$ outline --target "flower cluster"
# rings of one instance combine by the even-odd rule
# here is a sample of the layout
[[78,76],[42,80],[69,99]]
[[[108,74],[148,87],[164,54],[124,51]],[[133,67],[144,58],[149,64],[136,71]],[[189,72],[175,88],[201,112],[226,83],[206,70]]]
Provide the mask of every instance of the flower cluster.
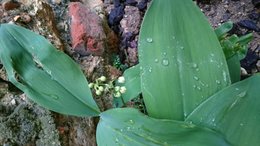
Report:
[[[112,92],[113,96],[116,97],[122,97],[120,96],[126,92],[126,87],[124,86],[114,86],[114,81],[111,81],[107,82],[107,80],[105,76],[102,76],[97,79],[96,79],[94,83],[89,83],[89,88],[94,90],[96,95],[100,96],[101,95],[104,93]],[[117,82],[120,84],[124,84],[125,82],[125,78],[122,76],[118,78]]]

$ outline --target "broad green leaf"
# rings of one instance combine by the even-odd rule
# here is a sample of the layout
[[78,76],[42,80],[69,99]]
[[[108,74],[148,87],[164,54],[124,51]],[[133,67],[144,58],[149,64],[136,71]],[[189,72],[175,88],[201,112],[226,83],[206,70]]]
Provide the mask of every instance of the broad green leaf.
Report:
[[8,24],[0,24],[0,58],[7,72],[9,80],[16,86],[23,91],[33,100],[39,104],[49,109],[60,113],[81,116],[94,116],[99,114],[99,110],[95,102],[92,97],[90,89],[88,87],[88,83],[84,75],[77,64],[69,57],[63,53],[55,49],[45,38],[19,26]]
[[149,115],[156,118],[162,118],[182,120],[198,106],[202,102],[215,93],[230,84],[230,79],[227,64],[222,50],[217,37],[213,30],[198,7],[190,0],[153,0],[153,1],[145,16],[140,32],[139,47],[139,60],[141,69],[141,88],[147,110]]
[[228,66],[231,79],[232,83],[234,83],[240,81],[240,75],[241,77],[240,68],[240,60],[238,55],[234,55],[228,59],[227,58],[227,62]]
[[233,27],[233,23],[231,21],[227,21],[229,22],[226,22],[221,25],[216,29],[215,28],[215,32],[218,38],[220,38],[226,35]]
[[213,129],[220,132],[224,134],[228,141],[235,146],[256,146],[260,144],[260,97],[259,90],[260,78],[260,74],[257,74],[252,77],[234,84],[215,94],[203,103],[197,108],[188,116],[187,121],[191,121],[195,124]]
[[[120,86],[125,86],[127,90],[126,89],[126,93],[122,94],[122,99],[123,97],[124,102],[127,102],[138,96],[140,93],[141,95],[140,74],[140,66],[138,65],[131,67],[126,70],[125,71],[123,75],[125,78],[125,82],[124,84],[120,84]],[[116,98],[115,104],[118,105],[115,107],[121,107],[123,104],[122,100],[120,98]]]
[[157,119],[152,118],[145,115],[139,112],[138,110],[129,108],[124,108],[122,109],[117,109],[109,110],[100,114],[100,121],[97,127],[97,144],[100,146],[114,146],[118,145],[131,146],[229,146],[228,142],[219,134],[209,129],[203,128],[198,127],[193,124],[178,121]]

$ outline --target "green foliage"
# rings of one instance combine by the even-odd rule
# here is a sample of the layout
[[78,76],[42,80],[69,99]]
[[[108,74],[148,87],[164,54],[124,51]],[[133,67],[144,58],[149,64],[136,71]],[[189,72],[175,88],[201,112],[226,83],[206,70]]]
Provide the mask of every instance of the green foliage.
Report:
[[[259,97],[257,84],[260,84],[260,73],[246,80],[238,82],[230,86],[230,77],[233,82],[239,81],[238,74],[239,60],[245,55],[247,44],[252,38],[251,34],[240,37],[234,35],[228,36],[227,32],[232,28],[232,23],[228,22],[214,31],[209,25],[202,13],[191,0],[153,0],[145,16],[141,29],[139,43],[139,65],[128,69],[124,73],[125,78],[119,78],[114,89],[121,93],[120,88],[116,89],[117,85],[126,86],[126,93],[119,98],[117,104],[122,105],[142,93],[149,116],[142,114],[135,109],[127,108],[118,108],[100,113],[100,119],[97,129],[97,142],[99,146],[112,146],[116,145],[167,146],[177,145],[190,146],[254,146],[260,143],[259,139],[260,135]],[[82,116],[91,116],[99,114],[99,110],[92,97],[87,81],[77,65],[66,55],[58,51],[44,38],[18,26],[3,23],[0,27],[0,55],[1,61],[6,69],[10,81],[35,101],[47,108],[61,113]],[[96,91],[105,90],[105,79],[100,77],[95,83],[89,84]],[[104,89],[100,89],[101,85]]]
[[122,95],[122,98],[116,98],[114,101],[115,108],[116,107],[120,107],[124,105],[124,103],[129,101],[136,97],[140,94],[141,94],[141,89],[140,84],[141,86],[140,75],[140,69],[139,65],[137,65],[127,69],[124,73],[123,75],[125,78],[125,82],[122,84],[117,84],[126,87],[127,90],[125,94]]
[[125,70],[129,67],[128,66],[123,64],[122,63],[120,60],[120,59],[119,55],[115,55],[112,57],[113,61],[113,66],[120,70],[124,71]]
[[260,124],[259,126],[260,118],[260,99],[259,92],[260,74],[257,74],[252,77],[232,85],[225,89],[217,93],[212,96],[193,111],[186,120],[188,121],[192,121],[194,124],[207,127],[214,130],[218,131],[224,134],[224,135],[232,145],[237,146],[255,146],[259,145],[260,141],[259,137],[260,135]]
[[253,38],[252,33],[239,37],[235,34],[231,35],[232,36],[228,35],[228,32],[232,29],[233,25],[233,23],[229,21],[223,24],[216,29],[215,32],[217,36],[218,37],[226,57],[227,62],[232,83],[234,83],[240,80],[240,60],[244,58],[246,54],[248,46],[248,44],[252,39]]
[[63,53],[55,49],[45,38],[19,26],[8,24],[0,24],[0,55],[1,61],[7,72],[9,80],[16,86],[28,95],[35,102],[49,109],[60,113],[81,116],[96,116],[99,114],[99,110],[93,98],[86,79],[79,67],[72,59]]
[[208,23],[198,7],[191,1],[187,0],[154,0],[151,5],[146,14],[141,29],[139,39],[139,64],[142,69],[140,74],[141,78],[141,89],[147,109],[149,115],[156,118],[165,118],[169,119],[182,120],[194,110],[199,104],[218,91],[231,84],[230,81],[229,73],[226,61],[220,45],[216,36],[213,30]]
[[99,146],[114,146],[118,145],[135,146],[171,146],[175,145],[188,146],[230,146],[226,140],[219,134],[209,129],[199,127],[193,124],[179,121],[167,120],[155,119],[147,116],[139,112],[135,109],[129,108],[125,108],[123,109],[115,109],[104,112],[100,115],[100,121],[97,127],[97,142]]

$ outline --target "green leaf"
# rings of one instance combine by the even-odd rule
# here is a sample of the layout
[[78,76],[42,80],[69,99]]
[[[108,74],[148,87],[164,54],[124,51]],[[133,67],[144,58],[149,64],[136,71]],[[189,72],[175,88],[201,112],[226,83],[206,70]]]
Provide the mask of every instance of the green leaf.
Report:
[[231,79],[232,83],[234,83],[240,81],[240,75],[241,77],[240,68],[240,60],[238,55],[234,55],[228,59],[227,58],[227,62],[228,66]]
[[10,24],[0,24],[0,58],[7,72],[9,80],[16,86],[24,92],[33,100],[39,104],[49,109],[60,113],[81,116],[94,116],[99,114],[99,110],[95,102],[92,97],[90,89],[88,87],[88,83],[84,75],[77,64],[69,57],[63,53],[57,50],[44,38],[24,28]]
[[215,28],[215,32],[218,38],[220,38],[224,36],[225,34],[226,36],[226,33],[230,31],[233,27],[233,23],[231,21],[227,21],[229,22],[226,22],[221,25],[216,29]]
[[[124,102],[127,102],[138,96],[140,93],[141,95],[141,87],[140,82],[141,84],[140,77],[140,66],[138,65],[131,67],[126,70],[125,71],[123,75],[125,79],[125,83],[121,84],[118,83],[118,85],[123,86],[125,86],[127,90],[126,89],[126,93],[122,94],[122,99],[123,97]],[[121,107],[123,104],[122,100],[118,98],[116,98],[116,103],[114,104],[118,105],[115,107]]]
[[133,146],[171,146],[175,145],[182,146],[229,146],[228,142],[219,134],[211,130],[205,128],[201,128],[189,123],[182,122],[170,120],[164,120],[151,118],[139,112],[135,109],[127,108],[122,109],[117,109],[109,110],[100,114],[100,121],[97,127],[97,144],[100,146],[114,146],[118,145]]
[[242,81],[241,81],[217,93],[204,102],[189,115],[186,121],[191,121],[195,124],[213,129],[220,132],[224,134],[227,140],[232,144],[236,146],[255,146],[259,145],[260,141],[260,105],[259,85],[260,83],[260,74],[257,74],[247,79]]
[[198,7],[190,0],[153,0],[153,1],[145,16],[141,29],[139,43],[139,60],[141,69],[141,88],[147,110],[149,115],[156,118],[162,118],[182,120],[198,106],[202,102],[215,93],[230,84],[230,79],[226,61],[217,37],[213,30]]

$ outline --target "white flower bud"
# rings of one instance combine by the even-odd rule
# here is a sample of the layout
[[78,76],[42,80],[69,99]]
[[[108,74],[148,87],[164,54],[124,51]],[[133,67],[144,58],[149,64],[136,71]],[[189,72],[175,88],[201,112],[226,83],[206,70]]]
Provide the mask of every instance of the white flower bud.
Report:
[[98,95],[101,95],[101,91],[100,90],[96,90],[95,94],[96,92],[96,95],[100,96]]
[[117,92],[121,89],[119,88],[121,87],[117,86],[113,89]]
[[121,95],[121,93],[119,92],[117,92],[113,95],[117,98],[119,98]]
[[127,87],[123,86],[121,87],[120,88],[120,93],[124,94],[126,92],[126,88]]
[[101,79],[99,80],[103,82],[106,81],[106,77],[104,76],[102,76],[98,79]]
[[89,83],[88,86],[89,88],[93,88],[94,87],[94,83]]
[[99,86],[98,89],[99,91],[103,92],[104,91],[104,87],[103,86]]
[[121,75],[118,79],[118,83],[125,83],[125,78],[122,76]]

